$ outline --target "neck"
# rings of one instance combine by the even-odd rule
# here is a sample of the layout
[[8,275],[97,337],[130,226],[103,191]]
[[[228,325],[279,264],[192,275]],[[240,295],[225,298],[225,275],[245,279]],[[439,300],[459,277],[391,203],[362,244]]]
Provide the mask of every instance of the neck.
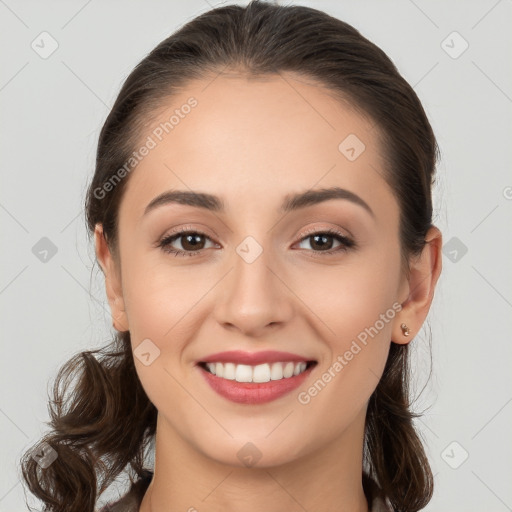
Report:
[[280,510],[318,512],[368,512],[368,504],[362,488],[362,459],[363,441],[361,425],[355,425],[334,442],[298,459],[281,465],[245,467],[223,464],[206,456],[177,434],[171,426],[159,415],[156,435],[154,476],[142,502],[140,512],[196,511],[207,512],[252,512]]

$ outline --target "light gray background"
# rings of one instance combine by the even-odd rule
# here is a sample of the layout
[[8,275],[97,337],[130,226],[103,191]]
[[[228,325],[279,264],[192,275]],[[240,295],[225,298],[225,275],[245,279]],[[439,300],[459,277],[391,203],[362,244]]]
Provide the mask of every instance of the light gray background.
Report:
[[[101,276],[96,265],[91,273],[94,252],[85,235],[83,211],[84,191],[92,173],[99,130],[125,77],[146,53],[186,21],[222,2],[204,1],[40,1],[0,0],[0,33],[1,171],[0,216],[2,239],[0,287],[2,354],[0,417],[1,439],[0,511],[26,510],[16,462],[47,428],[47,392],[59,367],[78,351],[98,347],[110,341],[111,325]],[[444,269],[429,318],[433,339],[433,376],[417,403],[419,409],[429,408],[418,424],[423,434],[435,475],[436,493],[426,511],[512,511],[511,458],[512,388],[510,374],[512,347],[511,225],[512,211],[511,134],[512,116],[512,1],[315,1],[296,2],[321,9],[351,24],[387,52],[424,103],[442,151],[435,194],[436,223],[444,233]],[[423,334],[415,340],[416,389],[423,388],[429,368],[427,344]],[[44,60],[30,45],[45,30],[58,42],[58,49]],[[49,237],[58,251],[44,263],[31,250],[42,237]],[[464,43],[455,30],[470,46],[456,58]]]

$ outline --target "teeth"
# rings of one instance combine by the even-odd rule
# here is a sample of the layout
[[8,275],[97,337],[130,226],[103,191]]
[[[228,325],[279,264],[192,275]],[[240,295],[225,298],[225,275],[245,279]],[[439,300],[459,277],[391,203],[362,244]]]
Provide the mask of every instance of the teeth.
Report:
[[223,378],[230,380],[235,380],[236,372],[236,367],[234,363],[226,363],[222,366],[224,366],[223,373]]
[[[288,363],[286,363],[286,365],[283,370],[283,376],[284,378],[288,378],[292,376],[294,372],[294,364],[290,362]],[[298,363],[299,365],[301,364],[299,363]]]
[[206,363],[206,366],[210,373],[229,380],[235,380],[238,382],[246,382],[263,383],[272,380],[279,380],[298,375],[306,370],[307,362],[292,363],[294,362],[278,362],[270,364],[266,363],[254,366],[230,363],[218,363]]
[[295,366],[293,371],[293,375],[295,376],[302,372],[303,370],[300,364],[300,363],[296,365]]
[[273,363],[271,369],[271,377],[270,375],[271,380],[279,380],[283,378],[283,365],[280,363]]
[[[251,382],[252,380],[252,368],[251,366],[243,365],[237,365],[236,368],[235,376],[235,380],[238,382]],[[221,363],[217,363],[217,368],[218,366]]]
[[[271,373],[269,364],[262,364],[255,366],[252,370],[252,381],[260,383],[267,382],[271,381]],[[248,365],[249,371],[252,368]]]

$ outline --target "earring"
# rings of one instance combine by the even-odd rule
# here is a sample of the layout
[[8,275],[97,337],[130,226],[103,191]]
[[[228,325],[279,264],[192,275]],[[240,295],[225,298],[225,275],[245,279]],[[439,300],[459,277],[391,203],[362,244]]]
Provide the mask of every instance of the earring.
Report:
[[402,323],[400,327],[401,327],[402,331],[404,336],[409,336],[410,332],[410,331],[406,324],[404,323]]

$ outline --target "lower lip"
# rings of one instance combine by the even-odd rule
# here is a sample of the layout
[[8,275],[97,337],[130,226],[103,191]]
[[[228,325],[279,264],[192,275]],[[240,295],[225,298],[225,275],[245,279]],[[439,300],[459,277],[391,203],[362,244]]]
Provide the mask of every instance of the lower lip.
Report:
[[237,403],[254,404],[260,404],[269,402],[275,400],[299,387],[309,375],[315,365],[313,364],[299,375],[263,383],[255,383],[239,382],[218,377],[199,366],[201,372],[211,388],[224,398]]

